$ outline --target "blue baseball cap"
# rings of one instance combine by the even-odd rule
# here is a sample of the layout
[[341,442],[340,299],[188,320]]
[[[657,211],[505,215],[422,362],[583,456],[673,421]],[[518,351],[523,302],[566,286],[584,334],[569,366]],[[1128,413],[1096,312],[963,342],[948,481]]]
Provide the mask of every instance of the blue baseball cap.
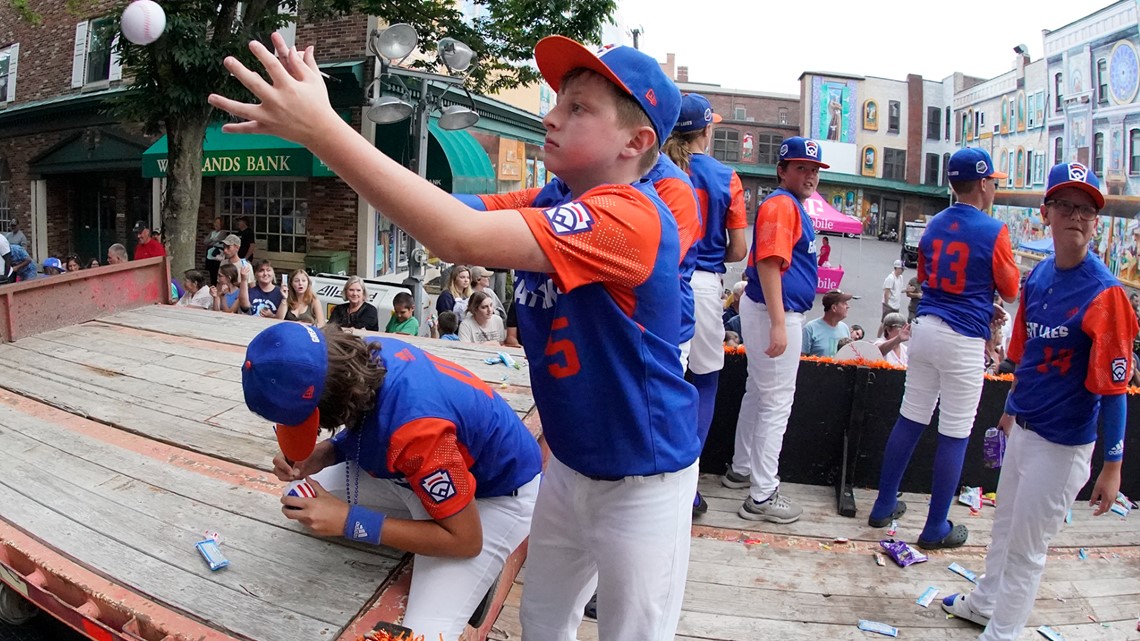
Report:
[[61,272],[65,272],[67,271],[62,263],[59,258],[53,257],[49,257],[45,259],[42,264],[44,268],[53,268]]
[[1081,163],[1063,163],[1054,166],[1050,171],[1048,177],[1045,198],[1048,199],[1053,192],[1066,187],[1073,187],[1084,191],[1090,195],[1094,200],[1098,209],[1102,209],[1105,205],[1105,198],[1100,189],[1100,184],[1094,173]]
[[1009,177],[1005,173],[997,172],[992,159],[988,152],[979,148],[963,148],[953,154],[950,159],[947,166],[947,175],[949,179],[960,182],[981,180],[985,178],[992,178],[1003,179]]
[[319,427],[319,415],[318,404],[322,395],[328,368],[327,346],[321,332],[309,325],[282,321],[262,331],[250,342],[242,369],[242,383],[245,403],[251,412],[276,423],[275,431],[282,453],[292,461],[302,461],[310,456],[316,444]]
[[779,161],[799,161],[813,163],[819,165],[820,169],[828,169],[830,166],[822,162],[822,149],[817,141],[799,136],[794,136],[784,140],[781,145],[779,155]]
[[658,148],[662,145],[676,124],[680,110],[681,96],[679,89],[665,74],[655,59],[632,47],[621,45],[606,45],[594,53],[581,44],[567,37],[555,35],[540,39],[535,48],[535,59],[541,73],[551,88],[558,92],[563,77],[573,69],[583,68],[596,72],[612,82],[635,99],[649,118],[657,137]]
[[682,95],[680,114],[677,122],[673,129],[674,132],[684,133],[701,130],[712,124],[721,122],[723,117],[713,112],[710,102],[700,94],[691,93]]

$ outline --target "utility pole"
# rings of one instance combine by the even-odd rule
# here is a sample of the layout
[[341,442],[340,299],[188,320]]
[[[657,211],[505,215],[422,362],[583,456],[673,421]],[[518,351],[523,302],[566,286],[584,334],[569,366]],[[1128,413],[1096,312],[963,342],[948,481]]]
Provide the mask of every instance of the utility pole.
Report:
[[644,28],[640,26],[631,28],[630,33],[633,39],[633,46],[635,49],[639,49],[639,38],[644,32]]

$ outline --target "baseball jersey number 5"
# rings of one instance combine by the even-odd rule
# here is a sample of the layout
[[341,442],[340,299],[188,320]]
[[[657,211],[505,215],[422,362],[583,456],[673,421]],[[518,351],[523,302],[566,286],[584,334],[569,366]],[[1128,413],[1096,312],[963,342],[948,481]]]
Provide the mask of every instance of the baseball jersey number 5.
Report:
[[[970,252],[969,247],[966,243],[959,241],[953,241],[945,244],[943,239],[936,239],[931,242],[933,251],[930,274],[927,281],[927,286],[954,294],[960,294],[964,291],[966,284],[966,270]],[[939,278],[940,270],[944,263],[942,259],[945,255],[949,260],[944,262],[948,272],[948,277]]]
[[548,365],[548,371],[554,378],[565,378],[577,374],[580,370],[580,364],[574,343],[568,339],[554,340],[555,333],[567,329],[569,325],[569,319],[565,316],[554,319],[551,328],[551,333],[544,354],[552,357],[561,354],[564,364],[555,362]]

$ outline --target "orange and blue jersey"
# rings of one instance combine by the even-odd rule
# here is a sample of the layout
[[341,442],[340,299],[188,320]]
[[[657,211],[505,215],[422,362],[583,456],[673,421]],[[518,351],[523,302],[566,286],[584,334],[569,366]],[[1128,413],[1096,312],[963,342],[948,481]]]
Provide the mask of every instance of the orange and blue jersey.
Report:
[[370,337],[365,340],[381,344],[380,358],[387,373],[378,393],[375,411],[367,413],[359,430],[351,433],[344,429],[332,438],[338,462],[359,457],[360,469],[377,478],[396,479],[417,494],[429,515],[437,521],[456,514],[477,498],[507,496],[531,480],[542,470],[539,445],[509,405],[483,381],[466,369],[397,339]]
[[1125,394],[1130,376],[1132,341],[1138,330],[1136,318],[1124,290],[1102,262],[1090,253],[1081,264],[1071,269],[1058,270],[1052,256],[1038,264],[1026,280],[1009,348],[1009,358],[1017,363],[1016,384],[1007,403],[1007,410],[1048,441],[1063,445],[1080,445],[1096,441],[1101,396]]
[[818,279],[818,267],[813,249],[815,237],[813,225],[801,202],[791,192],[779,187],[761,203],[757,215],[752,246],[749,253],[745,275],[747,282],[745,293],[752,301],[766,304],[756,264],[763,260],[774,257],[780,260],[783,307],[786,311],[804,313],[812,308]]
[[697,243],[701,237],[703,225],[703,211],[698,205],[698,199],[689,176],[674,163],[667,155],[662,153],[653,167],[646,175],[676,221],[680,246],[681,258],[679,275],[681,299],[681,343],[691,340],[695,333],[695,305],[691,282],[692,275],[697,265]]
[[1012,254],[1012,247],[1007,227],[971,205],[957,203],[939,213],[928,223],[919,243],[917,265],[918,279],[922,286],[923,296],[917,308],[917,317],[927,314],[939,317],[957,333],[967,337],[989,339],[995,289],[1003,298],[1012,299],[1017,293],[1020,275]]
[[726,270],[724,262],[727,243],[726,230],[745,229],[747,225],[742,183],[735,171],[718,161],[704,154],[696,153],[690,157],[689,176],[696,192],[704,229],[696,246],[696,270],[725,274]]
[[555,269],[551,274],[516,270],[515,293],[519,331],[530,366],[532,389],[543,423],[544,435],[554,455],[571,468],[591,478],[607,479],[675,472],[694,463],[701,447],[691,426],[696,419],[696,391],[684,379],[680,364],[681,302],[678,292],[680,246],[675,219],[647,177],[631,185],[604,185],[574,198],[560,181],[523,193],[477,196],[480,210],[518,209]]

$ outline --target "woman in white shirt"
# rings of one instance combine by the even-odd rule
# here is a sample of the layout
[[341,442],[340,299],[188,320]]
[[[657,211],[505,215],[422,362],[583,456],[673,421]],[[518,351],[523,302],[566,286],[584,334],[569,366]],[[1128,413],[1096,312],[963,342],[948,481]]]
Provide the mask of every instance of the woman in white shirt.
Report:
[[207,285],[208,275],[200,270],[193,269],[185,271],[183,285],[186,293],[179,299],[177,305],[207,310],[213,307],[214,300]]
[[900,312],[888,313],[883,321],[882,331],[882,337],[875,342],[887,362],[895,366],[907,367],[908,358],[906,342],[910,339],[911,329],[904,316]]
[[496,315],[494,301],[482,291],[476,291],[470,296],[466,317],[459,327],[459,336],[461,341],[482,344],[501,345],[506,337],[506,331],[503,319]]

